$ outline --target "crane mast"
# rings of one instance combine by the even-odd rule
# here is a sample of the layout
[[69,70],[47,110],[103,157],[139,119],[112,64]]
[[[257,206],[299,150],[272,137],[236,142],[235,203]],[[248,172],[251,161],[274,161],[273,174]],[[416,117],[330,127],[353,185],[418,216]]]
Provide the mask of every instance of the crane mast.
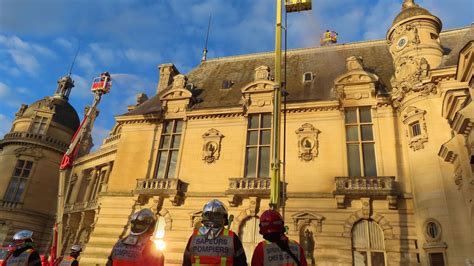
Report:
[[84,116],[83,120],[75,133],[67,150],[64,154],[60,166],[59,173],[58,196],[57,206],[56,221],[53,231],[53,243],[51,249],[51,256],[50,265],[53,266],[58,264],[60,260],[62,247],[62,240],[63,218],[65,201],[64,197],[66,174],[68,170],[72,168],[73,163],[79,149],[80,142],[91,120],[92,116],[95,112],[99,103],[100,103],[102,96],[110,91],[112,84],[112,80],[108,72],[103,72],[100,76],[95,78],[92,83],[91,90],[94,95],[94,98],[92,106]]

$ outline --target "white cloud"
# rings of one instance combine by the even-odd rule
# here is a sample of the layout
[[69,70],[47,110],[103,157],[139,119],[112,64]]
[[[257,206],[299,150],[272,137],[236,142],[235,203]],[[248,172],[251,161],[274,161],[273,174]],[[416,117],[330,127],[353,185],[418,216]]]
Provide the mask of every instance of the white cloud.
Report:
[[76,60],[77,66],[81,68],[87,73],[85,74],[91,75],[95,72],[96,66],[97,68],[95,61],[93,60],[93,56],[89,53],[81,53],[77,56]]
[[2,139],[4,135],[10,131],[12,125],[12,121],[8,119],[8,118],[6,115],[2,114],[0,114],[0,139]]
[[[102,143],[103,141],[108,135],[110,131],[110,129],[98,125],[94,125],[93,129],[92,130],[92,136],[94,145],[92,149],[94,151],[98,149]],[[99,116],[100,118],[100,113]]]
[[57,38],[53,41],[57,44],[63,48],[67,50],[71,49],[73,47],[73,43],[67,39],[63,38],[59,37],[61,38]]
[[19,50],[8,50],[9,53],[16,64],[31,76],[37,76],[38,74],[39,68],[40,66],[36,58],[32,55],[26,52]]
[[89,46],[92,52],[93,56],[94,59],[100,62],[104,65],[110,65],[115,63],[119,60],[116,60],[122,56],[113,50],[104,46],[103,44],[95,43],[90,43]]
[[71,95],[70,97],[85,99],[89,99],[88,98],[92,99],[92,95],[90,89],[90,87],[92,80],[88,80],[81,76],[80,75],[72,74],[71,76],[74,81],[74,88],[72,88]]
[[127,59],[135,63],[142,63],[159,64],[157,63],[161,61],[161,58],[159,54],[151,51],[132,49],[128,49],[125,51],[125,55]]
[[[16,107],[20,106],[21,103],[19,99],[18,98],[19,95],[12,92],[12,89],[6,84],[0,81],[0,100],[2,100],[2,103],[7,105],[8,106],[12,107]],[[3,99],[8,99],[7,101],[3,101]]]

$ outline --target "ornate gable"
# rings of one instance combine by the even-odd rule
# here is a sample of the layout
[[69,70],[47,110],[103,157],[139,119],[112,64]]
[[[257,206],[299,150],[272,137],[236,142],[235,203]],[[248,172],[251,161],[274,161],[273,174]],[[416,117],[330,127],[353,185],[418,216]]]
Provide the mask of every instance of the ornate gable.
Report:
[[272,112],[272,99],[274,88],[276,84],[270,80],[270,68],[267,66],[260,66],[255,69],[255,80],[252,82],[246,85],[241,89],[242,95],[242,103],[244,110],[244,112],[249,113]]
[[186,90],[187,79],[185,75],[179,74],[174,77],[173,83],[171,88],[160,96],[160,100],[162,104],[164,112],[166,118],[185,118],[186,114],[186,111],[192,102],[192,94],[187,88]]
[[347,72],[344,74],[337,77],[334,82],[335,86],[335,92],[340,101],[345,105],[376,105],[376,87],[379,80],[378,76],[365,70],[362,57],[358,56],[352,56],[346,59],[346,64]]

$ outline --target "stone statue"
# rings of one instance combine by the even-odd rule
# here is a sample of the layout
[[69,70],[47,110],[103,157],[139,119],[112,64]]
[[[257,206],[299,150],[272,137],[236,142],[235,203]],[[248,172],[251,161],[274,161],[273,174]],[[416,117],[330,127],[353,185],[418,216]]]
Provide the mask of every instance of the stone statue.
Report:
[[306,259],[309,260],[314,264],[314,259],[313,254],[315,246],[315,244],[313,236],[313,232],[306,228],[304,235],[302,238],[302,243],[301,243],[305,253]]

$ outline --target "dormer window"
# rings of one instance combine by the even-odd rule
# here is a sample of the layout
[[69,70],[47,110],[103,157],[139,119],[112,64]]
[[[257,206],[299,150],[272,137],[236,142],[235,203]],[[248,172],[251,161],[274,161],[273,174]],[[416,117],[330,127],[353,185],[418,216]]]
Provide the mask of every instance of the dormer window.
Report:
[[303,74],[303,81],[304,83],[311,82],[312,82],[314,77],[312,72],[307,72]]
[[230,89],[234,83],[232,80],[224,80],[222,83],[222,89]]
[[36,134],[45,134],[46,132],[47,125],[48,121],[48,118],[47,117],[39,116],[35,116],[32,123],[30,128],[30,132]]

